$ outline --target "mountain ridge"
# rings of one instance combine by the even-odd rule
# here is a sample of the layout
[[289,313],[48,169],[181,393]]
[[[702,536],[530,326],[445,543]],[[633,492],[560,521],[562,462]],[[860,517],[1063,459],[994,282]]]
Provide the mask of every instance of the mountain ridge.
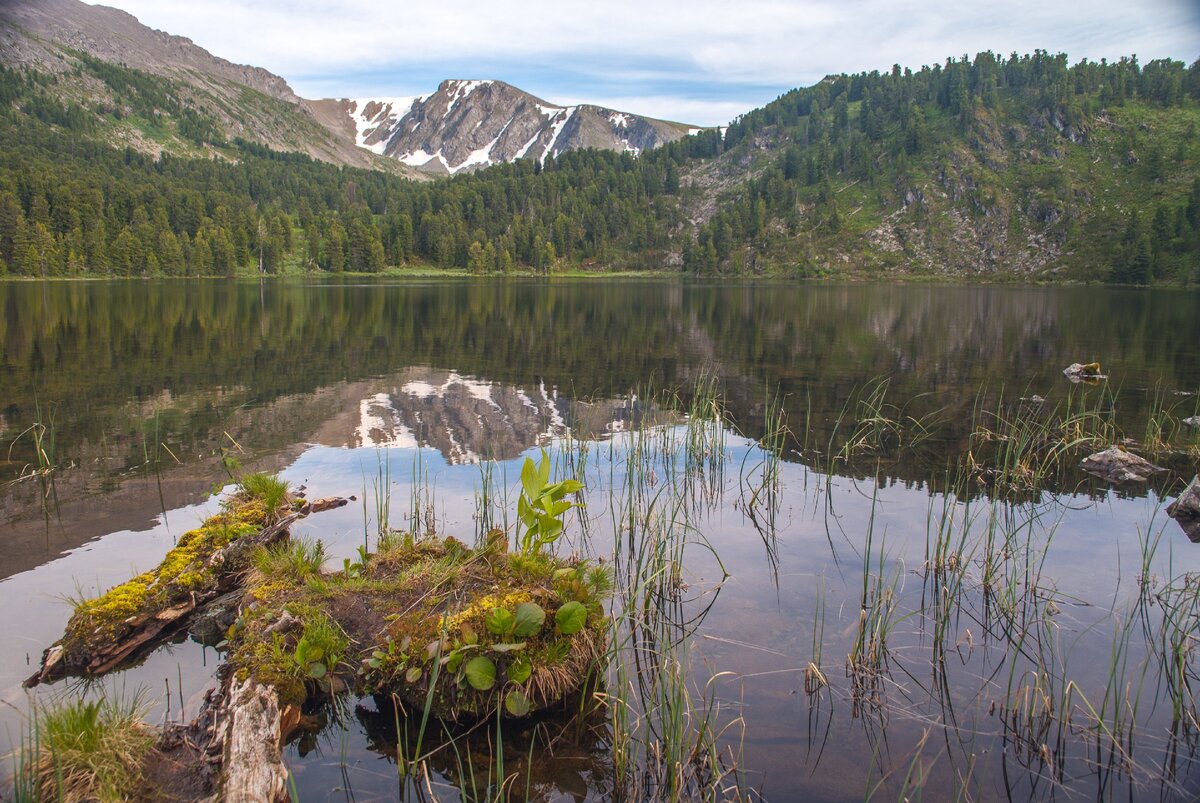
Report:
[[[228,61],[195,44],[191,39],[150,28],[123,10],[71,0],[20,0],[0,4],[0,62],[10,66],[23,66],[57,75],[82,103],[112,94],[96,82],[75,78],[81,55],[172,81],[172,93],[188,109],[211,118],[227,138],[240,137],[280,150],[291,150],[337,164],[386,170],[414,177],[451,174],[530,156],[544,162],[546,156],[585,147],[638,152],[678,138],[692,129],[687,126],[595,106],[561,106],[549,103],[500,80],[445,80],[435,91],[412,98],[395,120],[377,120],[364,137],[358,106],[389,108],[400,99],[304,99],[295,93],[285,79],[262,68]],[[150,141],[127,129],[121,132],[122,143],[148,152],[189,151],[188,146],[163,138]],[[512,144],[517,136],[527,136],[520,146]]]
[[544,163],[547,158],[571,150],[588,147],[636,154],[701,129],[684,124],[661,120],[590,104],[562,105],[551,103],[498,79],[446,79],[433,92],[416,96],[324,99],[308,103],[323,108],[323,114],[339,114],[352,121],[356,145],[430,173],[453,174],[465,169],[477,169],[525,157]]

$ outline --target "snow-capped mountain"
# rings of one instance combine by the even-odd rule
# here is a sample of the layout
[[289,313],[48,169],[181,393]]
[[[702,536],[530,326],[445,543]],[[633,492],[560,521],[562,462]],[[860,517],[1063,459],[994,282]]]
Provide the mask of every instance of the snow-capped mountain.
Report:
[[562,106],[551,104],[504,82],[492,80],[446,80],[433,93],[417,97],[340,99],[311,102],[325,120],[339,113],[347,132],[352,128],[355,142],[361,147],[432,173],[453,173],[526,158],[541,160],[568,150],[589,147],[636,153],[683,137],[695,128],[590,105]]
[[[575,148],[592,147],[636,153],[687,135],[689,127],[592,106],[556,106],[500,81],[445,80],[433,93],[417,97],[326,100],[306,100],[296,95],[284,79],[261,68],[228,62],[185,38],[149,28],[124,11],[71,0],[0,0],[0,64],[54,73],[60,78],[53,90],[72,102],[84,97],[89,105],[121,105],[114,91],[81,67],[78,53],[148,73],[162,80],[161,92],[211,120],[227,138],[241,137],[283,151],[298,151],[328,162],[381,169],[414,176],[460,172],[525,157],[541,160]],[[129,145],[155,153],[185,144],[154,141],[130,123],[118,137]]]

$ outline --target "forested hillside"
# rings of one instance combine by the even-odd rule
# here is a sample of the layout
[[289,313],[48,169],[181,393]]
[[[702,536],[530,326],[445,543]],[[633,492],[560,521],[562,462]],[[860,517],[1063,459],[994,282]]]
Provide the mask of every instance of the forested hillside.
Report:
[[[60,91],[62,76],[0,68],[0,271],[25,275],[229,275],[257,271],[379,271],[414,264],[477,271],[641,268],[712,274],[777,272],[798,275],[923,273],[1075,278],[1135,283],[1196,281],[1200,238],[1200,63],[1120,61],[1069,65],[1066,56],[1037,53],[1003,59],[987,53],[923,69],[832,76],[735,120],[724,134],[709,130],[639,156],[582,150],[540,163],[528,160],[428,183],[329,164],[220,135],[212,120],[173,97],[169,82],[146,73],[93,60],[80,66],[105,85],[104,103]],[[115,115],[197,145],[194,157],[113,147],[102,132]]]

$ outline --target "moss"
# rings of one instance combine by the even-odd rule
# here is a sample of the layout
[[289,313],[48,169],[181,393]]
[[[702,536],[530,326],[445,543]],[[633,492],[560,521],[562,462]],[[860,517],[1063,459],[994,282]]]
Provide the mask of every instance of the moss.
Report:
[[78,604],[68,624],[62,645],[68,653],[83,654],[96,644],[119,638],[139,619],[150,616],[189,597],[194,592],[215,588],[227,567],[208,563],[213,553],[238,539],[258,532],[267,521],[267,512],[260,500],[247,498],[243,495],[232,499],[224,511],[206,520],[200,527],[183,534],[156,569],[143,573],[95,598]]
[[[344,662],[328,668],[339,676],[339,683],[364,692],[395,693],[408,704],[422,709],[433,685],[433,714],[445,718],[484,716],[501,708],[506,694],[519,688],[536,709],[551,705],[582,684],[600,654],[607,630],[597,592],[588,565],[542,556],[510,555],[488,546],[473,551],[454,539],[415,539],[404,535],[385,538],[379,551],[351,570],[306,581],[255,574],[248,587],[249,605],[230,635],[231,661],[240,674],[276,686],[283,700],[296,703],[303,689],[310,693],[326,685],[305,683],[297,653],[317,622],[333,622],[346,637]],[[573,600],[585,601],[589,610],[587,625],[579,632],[568,636],[557,632],[554,616],[561,605]],[[281,633],[271,626],[284,620],[284,610],[299,618],[301,625]],[[527,618],[545,614],[540,624],[515,625],[519,604]],[[499,608],[511,615],[506,630],[491,614]],[[467,665],[481,656],[474,669],[491,667],[482,674],[466,672]]]

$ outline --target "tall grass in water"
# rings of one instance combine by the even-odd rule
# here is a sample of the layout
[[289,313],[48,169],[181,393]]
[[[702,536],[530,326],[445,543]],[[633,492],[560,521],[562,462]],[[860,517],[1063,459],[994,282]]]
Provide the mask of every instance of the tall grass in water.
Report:
[[18,479],[51,475],[55,469],[55,451],[56,433],[53,407],[47,408],[47,414],[43,420],[41,403],[35,403],[35,421],[22,431],[9,443],[8,460],[12,462],[14,449],[24,440],[28,439],[32,452],[32,460],[24,465],[19,474]]
[[672,427],[650,429],[642,423],[625,435],[624,473],[608,466],[608,508],[613,530],[616,589],[611,607],[612,633],[607,659],[607,690],[604,696],[610,712],[616,792],[618,799],[659,800],[739,799],[749,796],[739,771],[741,716],[718,697],[718,686],[727,679],[720,672],[702,683],[694,677],[693,636],[720,587],[704,592],[691,589],[684,577],[685,554],[691,549],[706,550],[719,567],[721,562],[691,521],[722,493],[727,455],[725,417],[713,379],[698,382],[680,437]]

